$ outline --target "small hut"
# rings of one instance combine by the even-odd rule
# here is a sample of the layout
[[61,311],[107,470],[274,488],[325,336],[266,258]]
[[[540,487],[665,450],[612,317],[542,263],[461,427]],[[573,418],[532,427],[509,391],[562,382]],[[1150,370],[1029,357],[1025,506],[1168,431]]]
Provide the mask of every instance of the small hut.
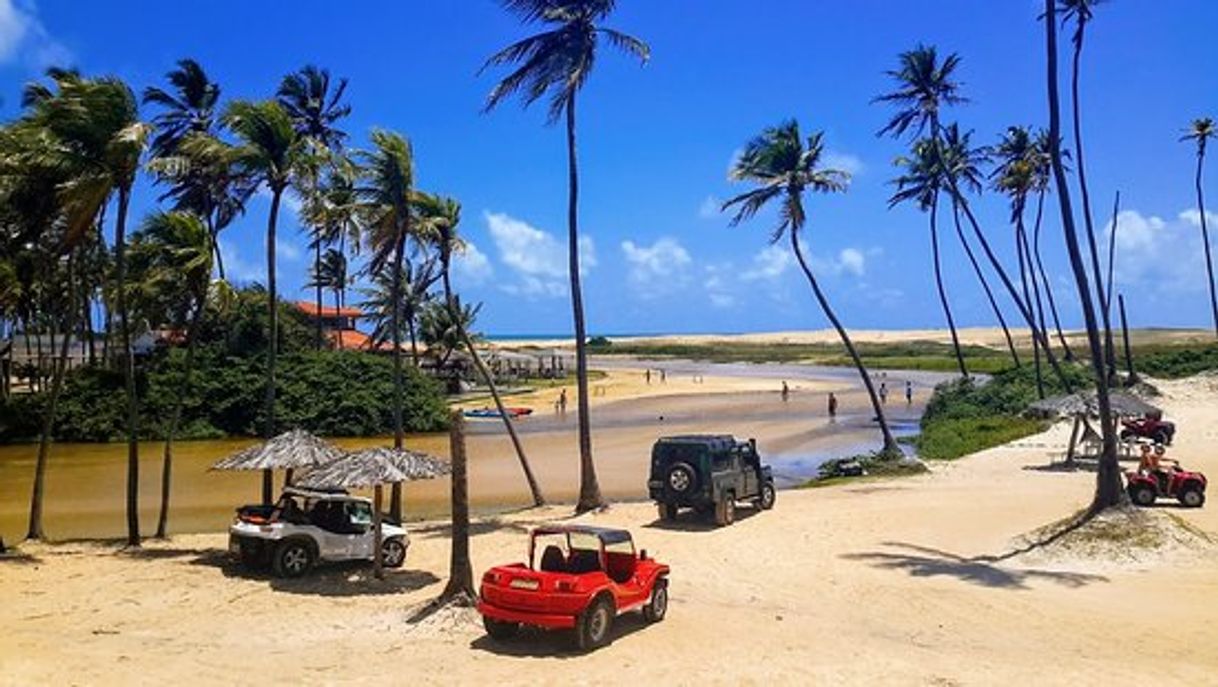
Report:
[[[1065,460],[1068,464],[1073,462],[1077,445],[1081,442],[1085,445],[1099,444],[1100,434],[1091,426],[1090,421],[1099,417],[1098,395],[1094,390],[1052,397],[1033,402],[1029,407],[1030,411],[1053,418],[1072,418],[1073,424]],[[1123,417],[1140,417],[1163,412],[1159,408],[1131,394],[1122,392],[1110,392],[1109,403],[1114,423]]]
[[293,429],[260,444],[239,451],[213,465],[212,470],[242,470],[249,471],[262,470],[264,475],[262,497],[264,502],[269,503],[273,497],[272,490],[273,470],[280,469],[287,471],[285,482],[291,483],[294,470],[313,468],[334,462],[344,455],[342,451],[328,442],[304,430]]

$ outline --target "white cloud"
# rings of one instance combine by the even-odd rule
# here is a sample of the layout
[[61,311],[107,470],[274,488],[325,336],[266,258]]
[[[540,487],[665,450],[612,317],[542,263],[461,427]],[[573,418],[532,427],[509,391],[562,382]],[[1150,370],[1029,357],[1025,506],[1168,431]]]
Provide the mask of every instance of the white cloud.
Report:
[[19,60],[26,62],[30,67],[40,70],[52,65],[65,66],[72,60],[70,52],[51,37],[36,15],[36,8],[32,2],[17,2],[13,0],[0,0],[0,64],[6,64]]
[[732,288],[729,279],[733,274],[733,270],[730,264],[706,265],[703,285],[712,306],[721,309],[730,309],[737,305],[738,301],[736,290]]
[[[1197,228],[1201,228],[1201,212],[1196,208],[1192,208],[1179,213],[1178,217],[1181,221],[1186,222]],[[1206,218],[1207,229],[1218,226],[1218,213],[1207,210],[1205,214]]]
[[[521,278],[518,284],[505,284],[502,288],[509,293],[532,296],[560,296],[566,293],[568,255],[566,245],[551,234],[503,213],[484,212],[484,217],[502,262]],[[594,243],[590,237],[582,237],[579,242],[581,272],[586,272],[597,265]]]
[[788,268],[794,264],[794,258],[788,250],[778,245],[770,245],[757,253],[753,258],[751,268],[743,272],[739,277],[744,281],[773,280],[781,276]]
[[638,296],[644,299],[650,299],[679,287],[688,281],[687,269],[693,261],[687,250],[675,239],[661,237],[650,246],[639,245],[629,240],[622,242],[621,247],[625,258],[630,267],[628,274],[628,280]]
[[838,262],[845,273],[857,276],[861,276],[865,273],[866,265],[866,260],[864,254],[856,248],[846,248],[839,251]]
[[698,210],[698,216],[702,219],[713,219],[721,215],[721,211],[722,201],[714,195],[708,195],[702,202]]
[[265,266],[265,260],[258,260],[248,261],[240,254],[232,241],[225,242],[220,240],[220,251],[225,270],[225,275],[228,280],[236,283],[259,282],[265,282],[266,275]]
[[494,271],[489,259],[474,243],[467,241],[464,246],[463,250],[455,255],[453,261],[453,267],[454,275],[464,283],[474,285],[482,284],[492,276]]
[[822,156],[820,163],[823,168],[844,171],[852,176],[856,176],[865,173],[866,167],[862,161],[858,156],[840,151],[826,150]]
[[277,257],[289,262],[296,262],[300,260],[302,256],[302,250],[299,245],[281,236],[276,236],[276,249]]
[[[1200,232],[1200,214],[1195,208],[1179,212],[1175,220],[1169,221],[1155,215],[1146,216],[1135,210],[1123,210],[1117,215],[1115,276],[1118,285],[1135,286],[1142,290],[1151,290],[1161,294],[1189,293],[1204,290],[1206,275]],[[1111,236],[1114,224],[1110,219],[1104,229],[1103,236]],[[1207,212],[1207,220],[1211,222],[1218,218]]]

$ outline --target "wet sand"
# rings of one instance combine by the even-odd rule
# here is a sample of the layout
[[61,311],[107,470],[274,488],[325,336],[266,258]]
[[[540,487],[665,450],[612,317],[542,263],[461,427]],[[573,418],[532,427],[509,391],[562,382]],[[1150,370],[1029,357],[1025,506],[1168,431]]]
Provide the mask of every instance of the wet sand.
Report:
[[[761,451],[784,486],[806,480],[824,458],[874,449],[880,445],[861,386],[851,369],[789,365],[710,364],[685,361],[641,361],[614,359],[595,359],[593,368],[608,370],[608,377],[593,383],[594,448],[600,482],[605,497],[616,500],[643,499],[651,445],[658,436],[689,433],[728,433],[757,439]],[[56,444],[49,461],[44,525],[51,539],[118,537],[125,533],[125,444]],[[259,498],[260,474],[209,472],[214,461],[257,440],[242,439],[176,443],[170,530],[174,533],[215,531],[226,527],[236,506]],[[517,423],[544,494],[551,502],[573,502],[578,486],[578,460],[573,386],[566,415],[554,411],[558,388],[514,396],[509,403],[534,407],[535,413]],[[471,501],[476,512],[487,513],[532,505],[518,462],[499,419],[468,420]],[[36,445],[0,446],[0,536],[11,543],[25,534]],[[885,378],[894,389],[888,405],[896,430],[913,428],[931,387],[943,374],[909,373],[916,386],[915,404],[907,406],[897,392],[907,375],[888,371]],[[444,516],[448,508],[450,481],[442,479],[405,486],[406,518],[412,520]],[[161,442],[141,444],[141,522],[146,533],[154,529],[159,497]],[[413,435],[407,446],[448,458],[447,435]],[[387,438],[335,439],[336,444],[349,449],[388,444]],[[825,394],[833,389],[841,401],[838,420],[831,424],[826,415]],[[666,370],[666,382],[645,383],[644,367]],[[785,378],[793,391],[784,404],[778,389]]]

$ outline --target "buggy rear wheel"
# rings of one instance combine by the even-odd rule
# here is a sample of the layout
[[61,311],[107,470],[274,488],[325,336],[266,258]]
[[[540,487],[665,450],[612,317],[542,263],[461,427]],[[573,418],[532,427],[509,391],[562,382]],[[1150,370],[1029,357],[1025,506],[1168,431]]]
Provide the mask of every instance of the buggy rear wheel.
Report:
[[385,540],[382,545],[382,562],[385,567],[392,568],[399,568],[404,564],[406,557],[406,548],[402,540],[398,538]]
[[314,560],[312,549],[305,542],[297,540],[290,540],[280,544],[275,551],[273,562],[274,571],[279,577],[294,578],[304,575],[312,567]]
[[612,603],[608,598],[603,596],[596,599],[592,604],[578,619],[576,627],[576,637],[579,648],[584,651],[590,651],[602,647],[608,642],[613,624],[615,613]]

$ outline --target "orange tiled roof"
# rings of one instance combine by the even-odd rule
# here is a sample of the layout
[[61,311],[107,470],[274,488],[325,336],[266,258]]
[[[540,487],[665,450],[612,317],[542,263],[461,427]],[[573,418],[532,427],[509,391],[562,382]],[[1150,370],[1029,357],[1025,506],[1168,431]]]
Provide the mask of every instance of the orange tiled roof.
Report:
[[[356,308],[337,308],[324,306],[321,309],[321,317],[326,318],[343,317],[358,318],[363,316],[363,312]],[[316,303],[305,301],[294,301],[293,305],[307,316],[316,317],[318,312]]]

